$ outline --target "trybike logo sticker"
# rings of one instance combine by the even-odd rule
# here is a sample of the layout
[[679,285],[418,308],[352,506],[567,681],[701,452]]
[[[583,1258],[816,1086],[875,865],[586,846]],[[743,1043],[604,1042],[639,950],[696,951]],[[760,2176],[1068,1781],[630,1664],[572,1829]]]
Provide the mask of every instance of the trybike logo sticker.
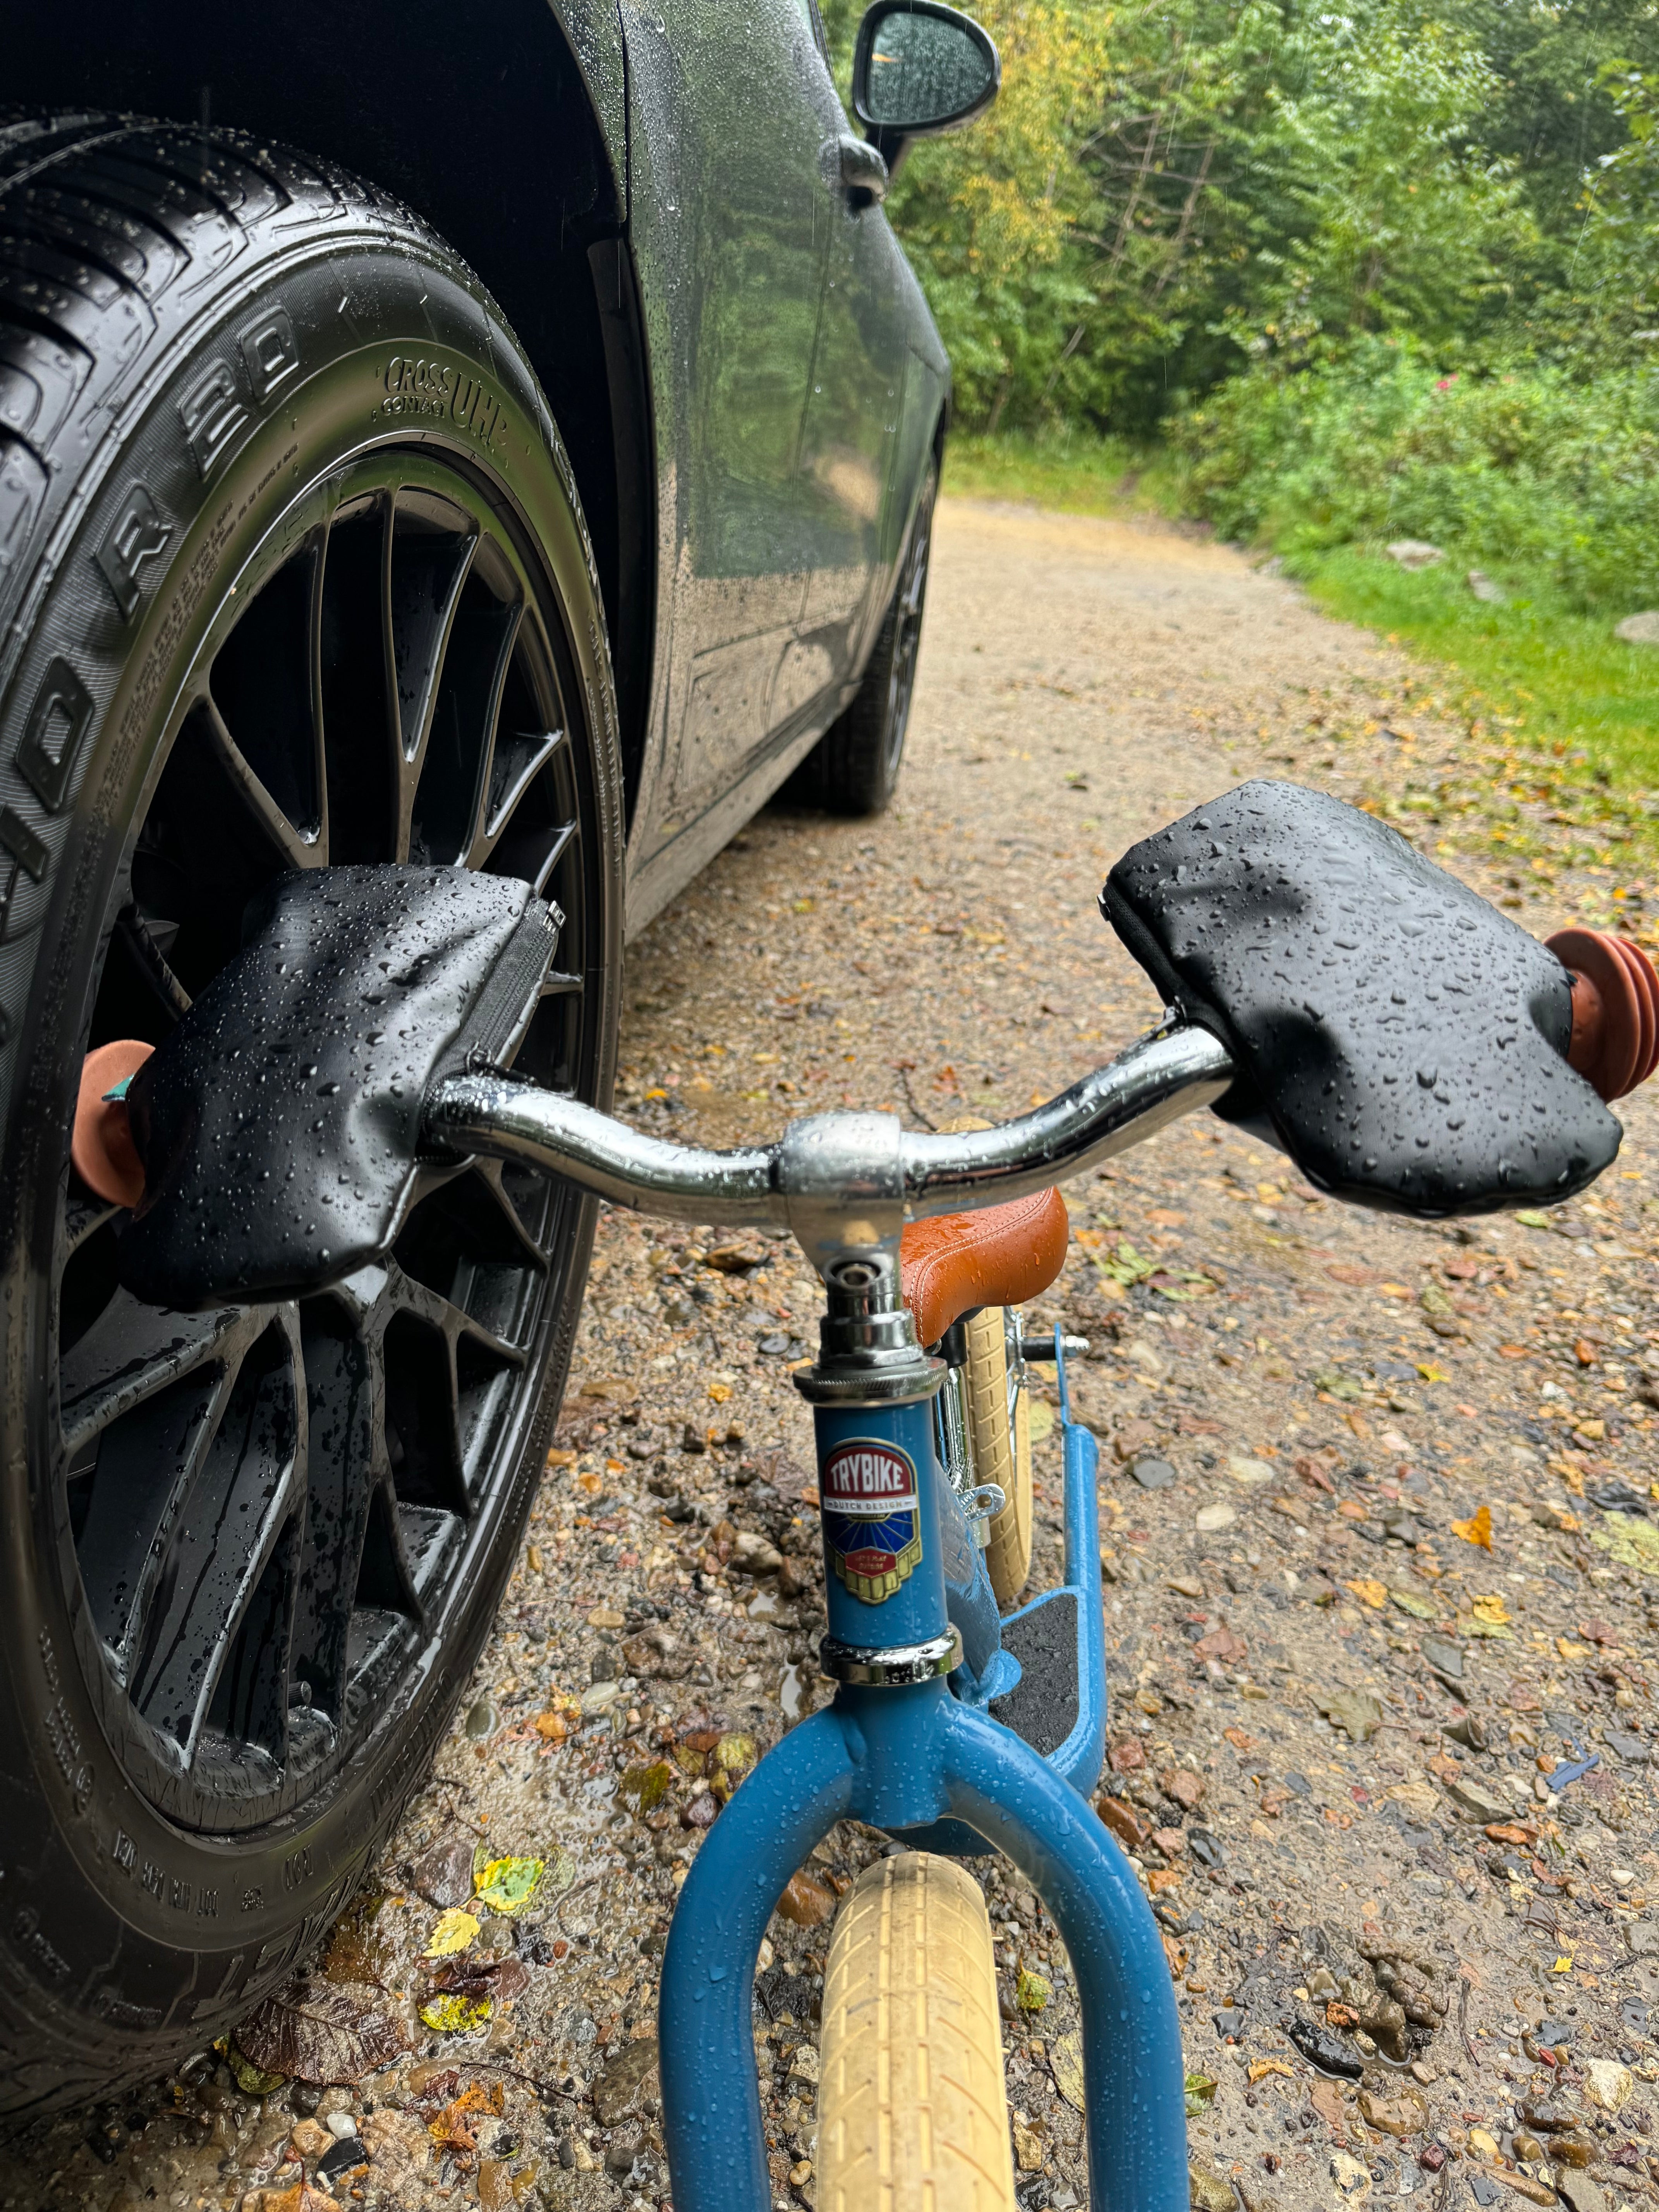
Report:
[[854,1438],[836,1446],[822,1468],[819,1486],[825,1547],[830,1566],[850,1593],[866,1601],[877,1604],[891,1595],[914,1571],[922,1557],[915,1466],[906,1454],[885,1442]]

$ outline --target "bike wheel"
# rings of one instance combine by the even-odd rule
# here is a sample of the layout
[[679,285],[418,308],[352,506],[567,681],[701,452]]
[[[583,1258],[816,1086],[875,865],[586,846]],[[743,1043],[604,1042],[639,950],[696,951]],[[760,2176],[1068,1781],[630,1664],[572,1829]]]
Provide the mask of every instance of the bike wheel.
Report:
[[118,1287],[124,1216],[71,1175],[68,1134],[83,1054],[115,1038],[158,1042],[237,949],[247,901],[287,869],[420,860],[529,879],[562,911],[558,969],[518,1056],[523,1073],[599,1105],[609,1103],[620,970],[622,787],[603,613],[567,463],[531,368],[477,281],[444,243],[375,190],[260,140],[82,114],[0,125],[0,1304],[7,1377],[0,1407],[0,1763],[7,1778],[0,1966],[0,2113],[13,2117],[155,2074],[247,2013],[318,1946],[425,1770],[467,1680],[518,1552],[576,1327],[595,1206],[519,1169],[430,1164],[388,1261],[319,1297],[164,1315]]
[[817,2206],[825,2212],[1012,2212],[1015,2202],[992,1935],[981,1893],[970,1876],[951,1859],[919,1852],[883,1858],[866,1870],[845,1899],[835,1925],[824,1981],[818,2109]]
[[996,1484],[1004,1492],[1006,1504],[991,1522],[985,1563],[998,1603],[1006,1610],[1018,1600],[1030,1572],[1032,1543],[1032,1478],[1029,1401],[1022,1375],[1010,1372],[1005,1308],[984,1308],[967,1324],[968,1357],[965,1394],[969,1439],[975,1482]]

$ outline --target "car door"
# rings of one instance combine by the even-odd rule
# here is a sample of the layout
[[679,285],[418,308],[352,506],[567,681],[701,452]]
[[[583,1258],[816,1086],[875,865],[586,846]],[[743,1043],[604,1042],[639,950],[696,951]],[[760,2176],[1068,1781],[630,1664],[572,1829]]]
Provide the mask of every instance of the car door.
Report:
[[826,70],[820,82],[826,165],[843,167],[847,181],[828,194],[828,237],[817,337],[802,438],[802,468],[812,520],[813,556],[797,636],[775,693],[775,720],[844,687],[862,666],[870,629],[885,608],[882,586],[896,562],[921,465],[915,437],[905,434],[925,416],[930,430],[944,389],[939,369],[913,352],[909,340],[932,338],[932,323],[915,279],[879,204],[855,179],[869,173],[873,151],[854,136]]
[[650,320],[664,605],[659,608],[658,693],[653,736],[661,763],[652,820],[635,825],[636,862],[681,833],[736,781],[773,726],[776,679],[795,639],[816,552],[814,512],[801,445],[832,209],[823,168],[823,68],[808,0],[746,0],[741,13],[693,0],[623,1],[629,69],[632,234]]

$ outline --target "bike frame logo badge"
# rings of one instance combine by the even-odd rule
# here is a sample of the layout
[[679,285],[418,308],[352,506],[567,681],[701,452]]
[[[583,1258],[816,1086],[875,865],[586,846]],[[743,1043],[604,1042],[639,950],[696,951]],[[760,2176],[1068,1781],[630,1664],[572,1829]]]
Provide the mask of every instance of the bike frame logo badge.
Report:
[[826,1553],[832,1569],[850,1593],[868,1603],[879,1603],[894,1594],[920,1563],[921,1548],[916,1470],[909,1456],[891,1444],[874,1439],[849,1439],[836,1446],[823,1466],[820,1477],[821,1507]]

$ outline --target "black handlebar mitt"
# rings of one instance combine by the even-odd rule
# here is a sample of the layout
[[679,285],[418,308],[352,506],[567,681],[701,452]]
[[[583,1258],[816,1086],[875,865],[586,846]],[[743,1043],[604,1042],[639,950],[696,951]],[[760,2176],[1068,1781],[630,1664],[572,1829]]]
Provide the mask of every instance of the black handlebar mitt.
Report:
[[118,1273],[125,1287],[144,1302],[189,1311],[229,1299],[292,1297],[340,1279],[388,1254],[416,1191],[423,1100],[434,1083],[467,1066],[503,1066],[517,1048],[537,1006],[563,918],[521,881],[447,866],[352,866],[283,875],[253,900],[244,921],[244,947],[216,976],[131,1084],[130,1125],[147,1177],[144,1194],[120,1241]]
[[1232,1121],[1265,1115],[1279,1142],[1315,1185],[1352,1202],[1432,1218],[1564,1200],[1592,1182],[1616,1157],[1622,1127],[1565,1057],[1571,1027],[1570,982],[1556,956],[1377,820],[1324,793],[1266,780],[1245,784],[1138,844],[1116,863],[1101,895],[1102,911],[1166,1000],[1224,1042],[1243,1073],[1216,1109]]

